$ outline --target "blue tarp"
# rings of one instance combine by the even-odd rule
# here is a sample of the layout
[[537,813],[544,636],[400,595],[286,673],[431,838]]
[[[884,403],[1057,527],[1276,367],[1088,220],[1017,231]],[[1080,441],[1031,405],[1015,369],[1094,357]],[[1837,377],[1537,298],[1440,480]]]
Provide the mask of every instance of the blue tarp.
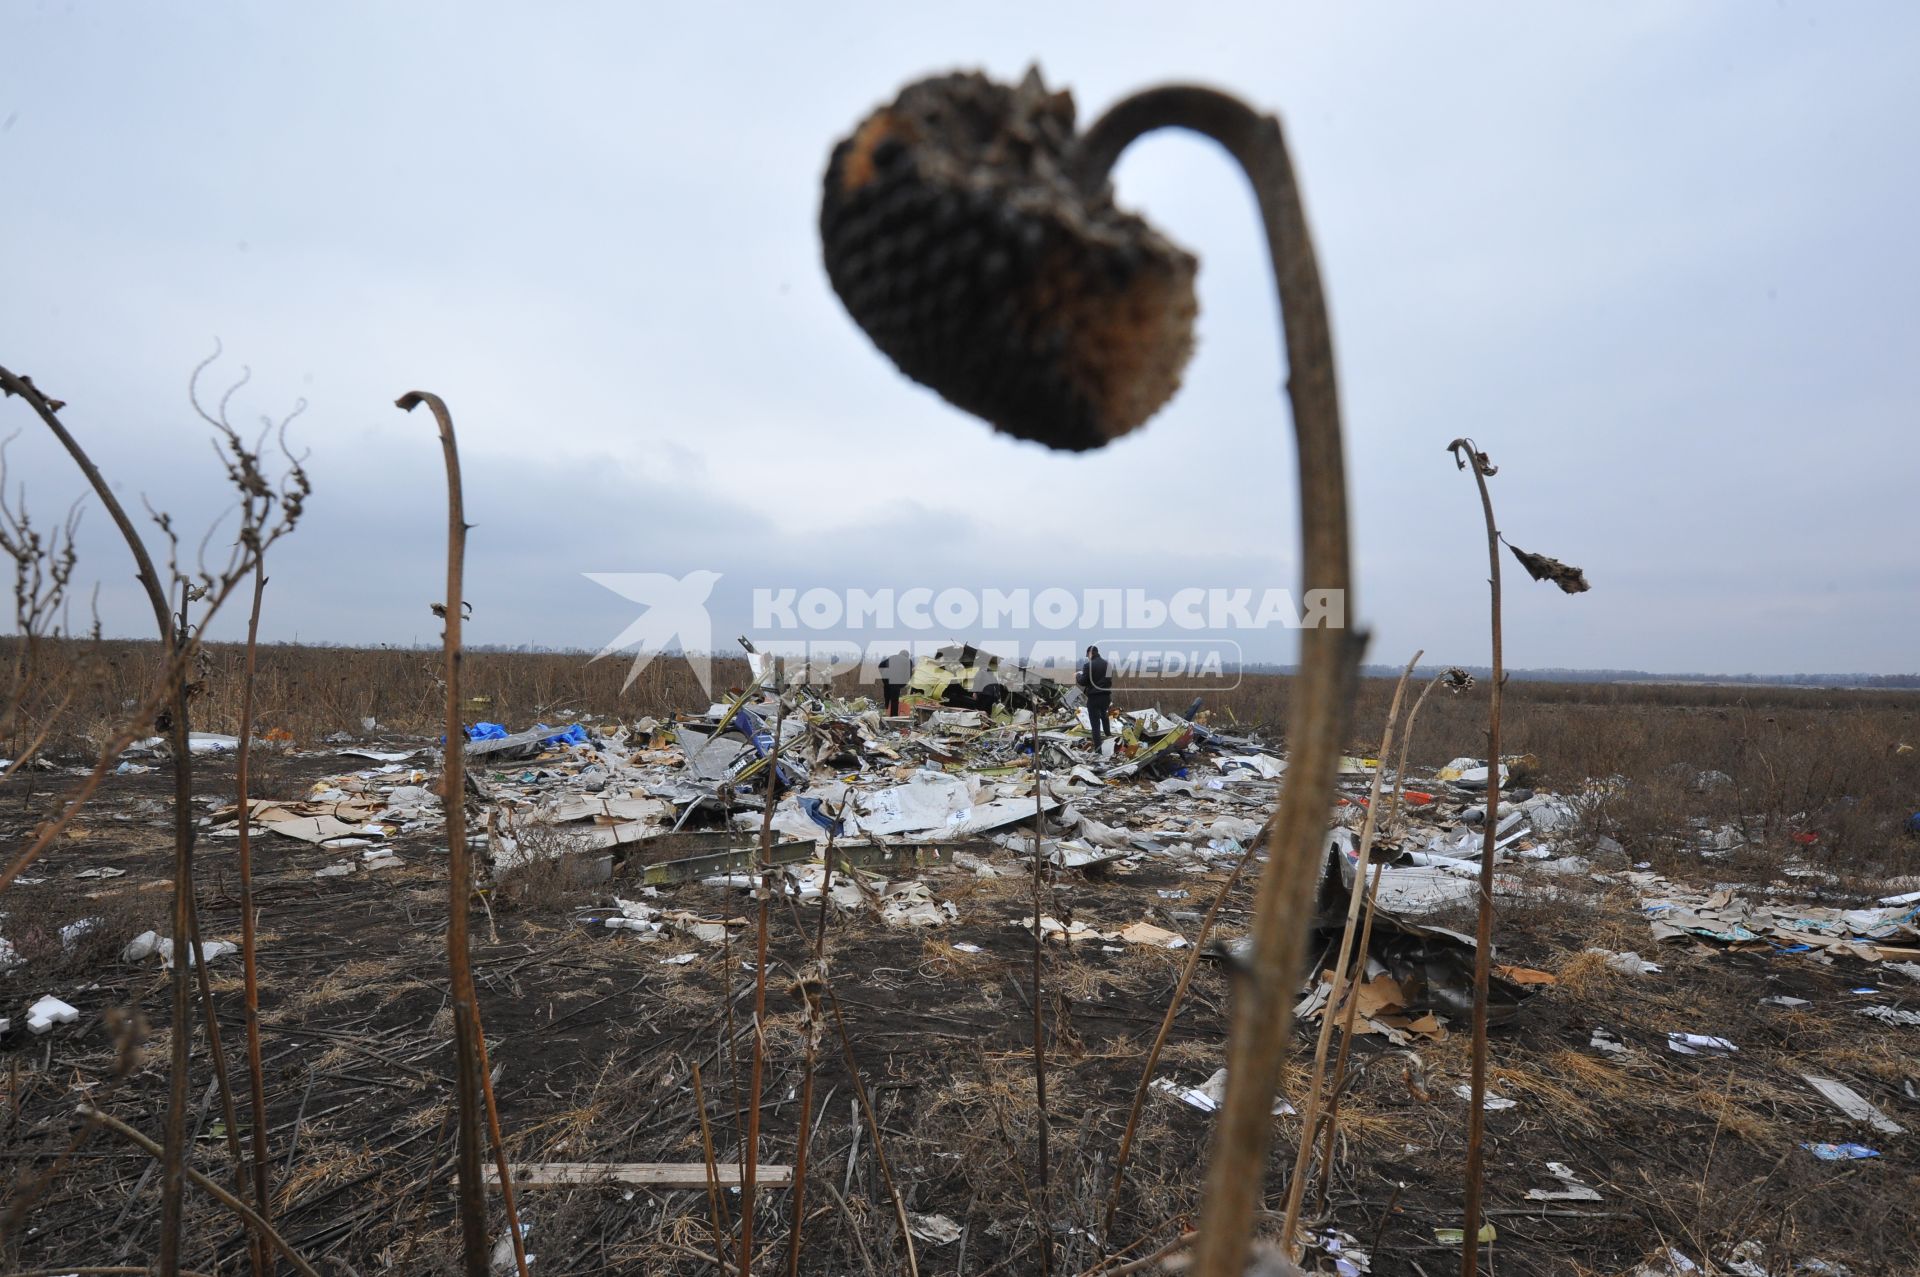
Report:
[[[586,745],[591,741],[582,726],[576,723],[564,729],[554,729],[545,724],[535,724],[531,730],[548,731],[554,733],[544,738],[542,744],[550,748],[568,744]],[[466,729],[468,738],[473,741],[498,740],[513,735],[502,724],[478,722]]]
[[[586,745],[590,743],[588,735],[580,724],[576,723],[564,729],[555,731],[554,735],[545,738],[542,743],[548,747],[570,744]],[[535,730],[550,730],[546,724],[535,724]]]

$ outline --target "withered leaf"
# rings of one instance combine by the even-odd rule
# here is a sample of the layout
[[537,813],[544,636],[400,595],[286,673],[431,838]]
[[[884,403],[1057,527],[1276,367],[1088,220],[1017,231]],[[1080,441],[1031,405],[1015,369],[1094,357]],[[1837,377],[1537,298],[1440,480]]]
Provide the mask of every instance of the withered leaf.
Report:
[[1551,557],[1531,553],[1509,544],[1513,554],[1535,580],[1550,580],[1566,593],[1573,594],[1587,591],[1590,587],[1581,569],[1563,563]]

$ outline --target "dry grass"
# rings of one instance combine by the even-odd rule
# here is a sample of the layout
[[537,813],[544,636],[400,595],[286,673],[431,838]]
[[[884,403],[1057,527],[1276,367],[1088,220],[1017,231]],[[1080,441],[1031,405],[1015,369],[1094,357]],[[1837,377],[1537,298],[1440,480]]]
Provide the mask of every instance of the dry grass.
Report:
[[[1833,1253],[1861,1227],[1909,1260],[1914,1238],[1889,1221],[1885,1180],[1909,1174],[1904,1148],[1888,1143],[1885,1162],[1834,1171],[1799,1153],[1796,1140],[1842,1138],[1847,1126],[1793,1077],[1799,1069],[1843,1079],[1895,1110],[1915,1069],[1902,1037],[1815,993],[1842,973],[1782,958],[1764,965],[1816,1003],[1802,1012],[1758,1008],[1760,959],[1686,944],[1654,949],[1632,889],[1548,886],[1499,920],[1504,957],[1560,976],[1496,1041],[1494,1089],[1522,1103],[1492,1123],[1506,1191],[1556,1156],[1581,1166],[1633,1223],[1517,1221],[1502,1265],[1571,1264],[1550,1231],[1615,1260],[1648,1244],[1652,1226],[1699,1258],[1778,1220],[1782,1246],[1803,1235]],[[1590,772],[1627,781],[1588,821],[1664,869],[1749,882],[1776,878],[1790,828],[1819,828],[1813,858],[1857,888],[1920,857],[1885,821],[1920,789],[1920,769],[1882,750],[1890,739],[1920,740],[1908,696],[1696,689],[1570,688],[1514,684],[1510,734],[1540,759],[1542,787],[1572,789]],[[356,946],[316,951],[301,932],[320,916],[305,905],[279,912],[297,976],[268,945],[269,1024],[331,1026],[380,1053],[317,1037],[268,1067],[278,1156],[312,1070],[322,1070],[283,1205],[306,1203],[303,1229],[387,1192],[401,1198],[339,1253],[406,1271],[444,1272],[454,1248],[442,1189],[404,1188],[443,1158],[448,1098],[418,1074],[442,1071],[452,1018],[437,991],[444,898],[424,857],[402,874],[344,885],[327,925]],[[971,1271],[1019,1271],[1033,1227],[1022,1184],[1037,1150],[1023,935],[1003,923],[1026,910],[1030,881],[1016,870],[999,879],[927,871],[964,910],[961,926],[929,934],[884,933],[867,918],[835,917],[833,974],[892,1158],[918,1211],[974,1209]],[[502,938],[484,997],[515,1155],[583,1160],[699,1158],[685,1069],[720,1044],[723,991],[744,989],[745,931],[729,950],[580,927],[573,906],[596,899],[549,862],[503,878],[492,897]],[[1097,945],[1048,949],[1045,1005],[1054,1033],[1049,1079],[1057,1219],[1085,1227],[1149,1040],[1187,954],[1134,946],[1110,954]],[[1343,1112],[1337,1171],[1344,1221],[1381,1219],[1395,1183],[1407,1182],[1383,1257],[1449,1219],[1456,1183],[1466,1039],[1421,1046],[1434,1102],[1418,1104],[1401,1079],[1405,1053],[1362,1042]],[[431,721],[431,676],[420,654],[286,651],[266,681],[267,725],[289,724],[305,745],[327,730],[359,731],[363,704],[397,729]],[[704,1203],[577,1193],[541,1201],[539,1244],[614,1271],[711,1272]],[[625,670],[576,658],[476,653],[491,717],[515,726],[561,713],[638,715],[702,703],[665,662],[626,699],[616,693]],[[128,935],[163,924],[165,888],[149,883],[73,896],[71,912],[21,911],[32,980],[111,964]],[[1194,1210],[1210,1117],[1156,1095],[1145,1106],[1121,1224],[1137,1231]],[[1230,976],[1205,963],[1156,1074],[1197,1083],[1222,1065]],[[822,1133],[812,1152],[823,1179],[845,1183],[851,1090],[831,1034],[820,1063]],[[1478,750],[1485,702],[1433,700],[1414,746],[1423,764]],[[1158,906],[1142,883],[1063,876],[1060,898],[1104,928]],[[892,1271],[891,1210],[866,1152],[845,1196],[879,1271]],[[1744,811],[1763,817],[1761,847],[1706,862],[1681,847],[1688,818],[1726,820]],[[772,1097],[791,1092],[804,1050],[802,1021],[777,994],[765,1025]],[[816,1193],[818,1244],[807,1271],[865,1271],[844,1214]],[[1277,723],[1289,683],[1272,678],[1212,701],[1221,719]],[[1730,1033],[1744,1048],[1732,1062],[1669,1057],[1659,1037],[1667,1030]],[[725,1050],[705,1071],[720,1143],[737,1149],[734,1062]],[[60,1069],[33,1080],[28,1112],[58,1135],[70,1118]],[[87,953],[47,946],[47,925],[83,915],[108,920]],[[1637,950],[1669,970],[1643,979],[1613,973],[1587,946]],[[1629,1036],[1637,1050],[1622,1062],[1583,1047],[1595,1021]],[[770,1108],[770,1156],[790,1156],[793,1103]],[[803,964],[810,945],[776,914],[776,961]],[[709,917],[738,908],[737,899],[682,889],[684,904]],[[227,694],[217,664],[200,725],[219,731]],[[163,1026],[149,1044],[140,1086],[152,1092],[169,1038]],[[122,852],[145,835],[99,822],[98,841]],[[1379,721],[1384,689],[1369,683],[1356,722]],[[397,1175],[386,1154],[412,1135],[413,1169]],[[222,1004],[234,1003],[235,971],[215,969]],[[1696,792],[1695,775],[1724,770],[1732,784]],[[609,1005],[543,1033],[570,1011],[610,997]],[[131,1005],[148,975],[119,971]],[[1278,1120],[1280,1147],[1291,1149],[1298,1121]],[[994,952],[963,954],[951,942],[966,935]],[[681,968],[657,960],[691,948],[698,960]],[[89,712],[116,704],[113,675]],[[1303,1081],[1296,1067],[1283,1086],[1298,1104]],[[231,908],[210,882],[206,907]]]
[[1601,997],[1611,991],[1625,978],[1622,974],[1607,966],[1607,955],[1590,949],[1583,949],[1566,958],[1556,969],[1557,987],[1568,997],[1579,1000]]

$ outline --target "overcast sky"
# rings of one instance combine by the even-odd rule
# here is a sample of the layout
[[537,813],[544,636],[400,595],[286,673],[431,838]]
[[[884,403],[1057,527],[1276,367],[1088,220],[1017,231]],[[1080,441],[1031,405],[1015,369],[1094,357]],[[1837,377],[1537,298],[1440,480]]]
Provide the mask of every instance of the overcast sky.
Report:
[[[1297,507],[1274,308],[1249,192],[1210,143],[1166,134],[1138,143],[1117,169],[1118,196],[1201,257],[1199,347],[1180,397],[1142,430],[1101,453],[1070,457],[1001,438],[898,375],[849,321],[824,279],[815,230],[820,177],[830,145],[910,78],[959,67],[1014,79],[1033,61],[1091,117],[1124,91],[1171,78],[1208,81],[1280,114],[1288,130],[1332,305],[1356,515],[1357,607],[1377,660],[1485,661],[1485,554],[1476,495],[1443,448],[1466,433],[1492,453],[1501,526],[1513,542],[1584,566],[1594,590],[1573,599],[1508,575],[1510,665],[1766,673],[1920,669],[1919,253],[1913,236],[1920,185],[1920,8],[1904,3],[1512,5],[901,5],[61,4],[8,2],[0,98],[0,362],[70,403],[63,414],[136,509],[142,496],[200,528],[226,504],[185,379],[220,338],[215,380],[254,370],[234,409],[243,424],[308,401],[296,430],[316,485],[308,524],[273,555],[265,631],[273,639],[411,643],[436,639],[445,497],[431,422],[390,405],[416,386],[445,395],[460,427],[471,522],[471,642],[599,647],[638,610],[583,573],[713,571],[716,642],[746,627],[753,588],[1297,587]],[[81,489],[25,408],[4,402],[11,484],[47,519]],[[83,574],[100,580],[108,629],[138,633],[143,616],[101,511],[88,511]],[[1251,656],[1292,660],[1293,634],[1244,635]]]

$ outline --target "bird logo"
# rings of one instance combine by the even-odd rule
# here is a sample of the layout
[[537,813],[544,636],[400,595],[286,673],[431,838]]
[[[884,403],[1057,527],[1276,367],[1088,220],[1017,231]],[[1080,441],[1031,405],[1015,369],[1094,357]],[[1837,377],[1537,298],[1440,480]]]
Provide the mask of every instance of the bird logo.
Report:
[[721,573],[698,569],[678,578],[665,573],[584,572],[586,578],[644,607],[642,614],[592,658],[594,662],[630,647],[636,647],[633,663],[621,690],[629,689],[642,671],[676,639],[704,692],[710,694],[711,620],[706,604]]

